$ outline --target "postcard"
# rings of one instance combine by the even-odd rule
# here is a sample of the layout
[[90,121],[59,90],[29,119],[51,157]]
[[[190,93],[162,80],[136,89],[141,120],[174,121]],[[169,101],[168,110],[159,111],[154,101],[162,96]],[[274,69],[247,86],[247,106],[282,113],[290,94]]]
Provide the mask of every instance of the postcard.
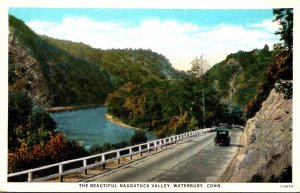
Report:
[[299,162],[297,154],[299,132],[297,75],[299,58],[295,53],[299,52],[298,40],[299,28],[299,4],[296,0],[286,1],[239,1],[235,0],[221,1],[216,0],[160,1],[115,0],[83,1],[36,1],[12,0],[1,2],[1,100],[2,105],[1,112],[1,175],[0,190],[18,192],[230,192],[296,192],[300,191],[298,170]]

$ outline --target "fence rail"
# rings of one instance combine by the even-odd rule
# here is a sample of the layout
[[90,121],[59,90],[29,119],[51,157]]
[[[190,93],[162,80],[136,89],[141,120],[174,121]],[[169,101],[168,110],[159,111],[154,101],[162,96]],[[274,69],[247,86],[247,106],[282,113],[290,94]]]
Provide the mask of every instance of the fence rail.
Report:
[[[71,160],[61,162],[32,169],[27,170],[19,172],[8,174],[8,178],[27,174],[28,178],[27,179],[28,182],[38,182],[48,180],[54,178],[59,177],[60,181],[63,182],[63,176],[72,173],[84,171],[85,174],[87,174],[87,170],[96,166],[102,165],[105,170],[105,164],[106,164],[112,161],[118,160],[118,163],[120,163],[120,159],[124,157],[129,157],[131,160],[133,155],[140,154],[140,157],[146,151],[150,152],[152,149],[156,150],[159,148],[167,147],[169,145],[182,141],[190,140],[212,130],[212,128],[204,128],[206,129],[201,129],[194,131],[189,132],[155,140],[140,144],[120,149],[110,151],[98,154]],[[34,178],[33,177],[34,172],[36,172],[51,168],[54,168],[57,167],[57,173],[49,175],[44,177]],[[76,162],[82,162],[82,166],[77,168],[71,169],[64,171],[64,166]],[[95,163],[88,164],[88,160],[94,159],[95,158],[100,159],[94,162]],[[111,158],[105,159],[110,156]],[[127,151],[128,153],[123,154]]]

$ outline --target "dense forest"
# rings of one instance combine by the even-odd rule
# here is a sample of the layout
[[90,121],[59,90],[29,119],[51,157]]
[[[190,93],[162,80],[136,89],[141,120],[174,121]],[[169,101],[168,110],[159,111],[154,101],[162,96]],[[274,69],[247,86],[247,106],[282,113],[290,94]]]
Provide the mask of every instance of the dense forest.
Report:
[[[255,49],[249,52],[241,51],[229,54],[225,60],[215,65],[203,75],[199,76],[199,72],[187,73],[175,70],[166,57],[150,50],[120,49],[103,50],[93,48],[85,44],[51,38],[37,35],[20,20],[13,16],[9,16],[9,119],[8,129],[9,139],[9,172],[14,172],[26,169],[86,155],[141,142],[146,140],[142,131],[136,132],[131,141],[113,145],[94,146],[89,153],[77,143],[67,140],[62,133],[55,132],[56,126],[44,107],[95,104],[105,104],[109,113],[128,124],[155,133],[158,138],[209,126],[216,125],[221,122],[242,124],[259,110],[261,104],[274,86],[278,87],[278,91],[287,93],[287,97],[291,97],[292,85],[286,85],[279,80],[286,79],[292,79],[292,45],[290,28],[292,24],[282,24],[284,27],[276,33],[282,37],[284,44],[276,44],[271,52],[268,45],[260,49]],[[275,21],[280,21],[284,17],[289,17],[292,13],[291,9],[274,9]],[[283,62],[278,58],[286,58]]]
[[92,62],[96,63],[107,71],[112,77],[114,83],[117,87],[128,82],[139,83],[146,81],[149,79],[177,79],[185,76],[185,73],[174,69],[168,59],[164,56],[160,54],[154,52],[149,49],[148,50],[140,49],[111,49],[109,50],[95,49],[85,44],[62,40],[59,40],[45,36],[41,38],[51,45],[56,47],[72,55],[73,57]]
[[[121,119],[128,124],[138,127],[144,128],[150,131],[155,131],[158,136],[164,136],[191,130],[197,127],[205,127],[222,122],[231,123],[242,124],[245,120],[243,116],[243,109],[250,99],[256,95],[256,86],[265,78],[265,71],[269,64],[272,54],[266,45],[264,49],[255,49],[249,52],[240,51],[234,54],[229,54],[225,60],[215,65],[200,78],[193,73],[189,73],[186,77],[179,80],[165,81],[151,79],[140,84],[129,82],[110,93],[106,99],[106,105],[108,108],[108,112]],[[203,105],[205,105],[205,111],[203,111]],[[204,104],[203,101],[203,92],[204,94]]]

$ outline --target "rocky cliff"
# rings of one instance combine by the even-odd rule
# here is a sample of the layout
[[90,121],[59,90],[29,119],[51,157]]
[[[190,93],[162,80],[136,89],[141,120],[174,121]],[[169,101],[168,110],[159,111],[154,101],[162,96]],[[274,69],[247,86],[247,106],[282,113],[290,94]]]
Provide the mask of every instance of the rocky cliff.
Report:
[[228,182],[259,182],[278,181],[284,172],[285,174],[287,169],[292,166],[292,99],[288,100],[284,99],[284,94],[278,93],[273,89],[268,97],[266,101],[264,101],[260,110],[254,117],[248,120],[240,140],[241,140],[241,147],[231,164],[227,169],[227,172],[221,177],[221,181]]
[[10,72],[12,73],[10,77],[10,89],[15,90],[19,90],[25,88],[29,90],[29,94],[32,99],[36,102],[40,104],[46,104],[53,100],[53,95],[49,91],[46,79],[41,68],[41,65],[28,48],[22,44],[16,35],[15,36],[16,30],[10,27],[9,30],[9,56]]

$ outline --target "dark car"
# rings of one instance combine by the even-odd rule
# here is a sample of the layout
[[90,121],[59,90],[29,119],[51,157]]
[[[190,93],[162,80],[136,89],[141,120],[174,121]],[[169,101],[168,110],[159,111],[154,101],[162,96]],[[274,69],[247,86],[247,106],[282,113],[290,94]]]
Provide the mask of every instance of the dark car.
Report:
[[222,145],[229,146],[230,144],[230,137],[229,135],[230,131],[229,129],[224,127],[221,127],[216,129],[216,135],[214,139],[215,145]]

